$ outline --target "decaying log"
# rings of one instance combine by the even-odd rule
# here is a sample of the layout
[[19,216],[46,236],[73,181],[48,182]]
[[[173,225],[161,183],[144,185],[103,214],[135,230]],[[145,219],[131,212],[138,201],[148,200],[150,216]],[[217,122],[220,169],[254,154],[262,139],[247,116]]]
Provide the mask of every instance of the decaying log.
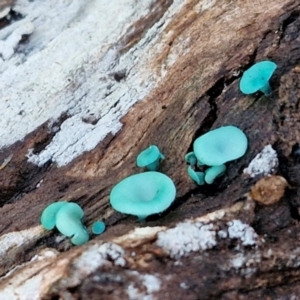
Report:
[[[278,299],[298,299],[300,287],[299,197],[300,191],[299,146],[300,50],[300,6],[297,0],[210,0],[86,1],[82,0],[66,1],[17,0],[4,2],[0,6],[0,107],[2,114],[0,121],[0,246],[0,299]],[[162,214],[149,217],[145,223],[139,223],[136,218],[115,212],[108,202],[110,190],[122,178],[141,171],[134,165],[137,154],[151,144],[157,144],[166,158],[160,169],[174,180],[178,195],[171,207]],[[195,138],[211,129],[230,124],[240,127],[250,140],[246,156],[229,164],[225,175],[212,184],[198,187],[188,178],[184,156],[190,151]],[[40,225],[40,214],[47,205],[60,199],[76,202],[85,210],[85,225],[89,228],[95,220],[104,220],[107,226],[106,232],[82,246],[74,247],[56,231],[46,231]],[[261,176],[247,176],[243,171],[254,157],[267,145],[272,145],[278,156],[278,168],[269,171],[285,178],[289,185],[280,201],[267,207],[256,203],[247,194]],[[245,96],[239,90],[238,84],[243,71],[257,61],[267,59],[277,62],[278,67],[270,82],[274,92],[268,98],[259,94]]]

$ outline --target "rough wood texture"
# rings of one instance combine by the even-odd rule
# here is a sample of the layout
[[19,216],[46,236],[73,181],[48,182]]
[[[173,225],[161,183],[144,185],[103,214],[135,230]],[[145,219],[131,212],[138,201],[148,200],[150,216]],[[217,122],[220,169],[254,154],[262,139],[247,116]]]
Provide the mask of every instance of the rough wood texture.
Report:
[[[2,148],[0,160],[5,161],[0,170],[0,244],[0,299],[100,299],[133,299],[297,299],[299,294],[299,221],[300,191],[299,150],[300,11],[299,2],[290,0],[248,1],[233,0],[205,1],[150,1],[134,6],[134,0],[126,2],[132,9],[126,18],[114,23],[108,37],[98,46],[91,33],[92,50],[80,48],[81,59],[70,50],[70,57],[77,57],[73,64],[62,60],[58,78],[65,81],[58,86],[42,81],[39,60],[32,62],[36,56],[59,55],[62,50],[52,46],[64,40],[62,35],[93,19],[93,8],[97,1],[90,1],[82,13],[85,4],[78,0],[69,7],[76,12],[75,22],[53,41],[47,35],[47,43],[35,54],[30,46],[38,40],[37,36],[20,31],[27,41],[18,40],[20,49],[10,56],[3,49],[1,69],[5,70],[0,101],[4,116],[0,123]],[[157,144],[166,157],[160,170],[174,179],[178,192],[174,204],[160,216],[150,216],[145,224],[139,224],[135,218],[119,214],[111,209],[108,202],[108,195],[114,184],[129,175],[140,171],[135,165],[136,155],[150,144]],[[213,128],[228,124],[235,125],[244,130],[249,140],[249,149],[244,157],[229,164],[226,174],[210,186],[198,187],[188,178],[184,158],[195,138]],[[88,228],[97,219],[105,220],[108,231],[81,247],[72,247],[68,240],[61,240],[57,232],[46,232],[39,225],[39,217],[45,206],[59,199],[77,202],[84,208]],[[279,202],[267,207],[257,205],[245,195],[258,180],[243,176],[243,170],[268,143],[272,145],[279,157],[278,174],[286,179],[290,187]],[[246,96],[241,94],[237,86],[242,72],[255,62],[264,59],[276,61],[278,68],[271,82],[273,93],[269,99],[260,95]],[[27,80],[23,72],[33,65],[28,82],[38,81],[34,90],[21,83]],[[30,54],[20,66],[12,65],[22,51]],[[34,5],[24,0],[15,2],[16,8]],[[7,74],[19,69],[20,73],[13,81]],[[25,104],[17,105],[17,95],[22,92]],[[34,23],[36,32],[41,21],[35,23],[28,12],[28,22]],[[12,23],[7,21],[0,24],[5,31]],[[49,72],[59,68],[53,63]],[[82,55],[88,50],[89,58]]]

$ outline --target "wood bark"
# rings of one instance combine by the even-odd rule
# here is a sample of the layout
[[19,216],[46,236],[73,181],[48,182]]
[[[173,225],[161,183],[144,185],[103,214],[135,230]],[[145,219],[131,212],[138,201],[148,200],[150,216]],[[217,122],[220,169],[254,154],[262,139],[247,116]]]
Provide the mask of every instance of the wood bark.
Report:
[[[117,37],[113,37],[110,45],[100,45],[109,52],[114,48],[118,61],[103,78],[92,67],[104,62],[103,56],[95,54],[59,93],[60,97],[81,98],[58,116],[53,104],[53,116],[42,123],[19,140],[3,145],[0,156],[3,163],[0,169],[0,244],[0,299],[221,299],[298,299],[300,287],[299,195],[300,189],[299,150],[300,46],[300,3],[293,0],[246,1],[234,0],[202,1],[190,0],[179,3],[169,0],[154,0],[144,14],[139,10]],[[173,179],[177,189],[177,197],[169,209],[162,214],[149,217],[145,223],[139,223],[136,218],[115,212],[109,205],[109,193],[114,185],[127,176],[141,171],[134,165],[138,153],[153,143],[158,145],[165,157],[160,170]],[[109,92],[102,101],[119,117],[120,128],[107,134],[93,148],[77,154],[64,164],[60,156],[54,153],[48,160],[38,163],[71,119],[77,115],[76,105],[81,107],[100,96],[101,92],[95,82],[102,86],[108,79],[113,91],[125,86],[138,101],[132,102],[120,92],[119,98]],[[212,129],[225,125],[236,125],[244,131],[249,141],[249,146],[245,156],[228,164],[226,173],[211,185],[197,186],[188,177],[184,156],[191,150],[194,139]],[[106,232],[82,246],[74,247],[56,231],[45,231],[40,225],[40,214],[47,205],[61,199],[78,203],[85,210],[85,224],[89,229],[95,220],[104,220],[107,226]],[[251,178],[244,175],[243,170],[258,153],[269,143],[276,151],[280,162],[276,172],[287,180],[289,187],[279,202],[269,206],[257,205],[247,194],[261,176]],[[246,97],[239,90],[239,81],[244,70],[260,60],[272,60],[279,65],[271,81],[273,92],[269,98],[257,93]],[[92,128],[97,127],[105,116],[91,111],[79,120]],[[215,243],[202,245],[193,232],[209,234]],[[19,51],[25,51],[30,46],[31,34],[26,34],[19,42]],[[239,236],[230,235],[230,227],[239,223],[242,229]],[[0,25],[4,29],[11,25],[7,18]],[[14,19],[16,15],[13,5],[9,15]],[[129,108],[126,113],[117,115],[125,106]],[[77,22],[88,22],[88,17]],[[109,102],[115,96],[118,102]],[[6,101],[3,93],[0,102]],[[189,247],[196,240],[198,245]],[[146,89],[136,90],[138,85]],[[183,236],[188,236],[186,245]],[[174,242],[179,235],[178,245]]]

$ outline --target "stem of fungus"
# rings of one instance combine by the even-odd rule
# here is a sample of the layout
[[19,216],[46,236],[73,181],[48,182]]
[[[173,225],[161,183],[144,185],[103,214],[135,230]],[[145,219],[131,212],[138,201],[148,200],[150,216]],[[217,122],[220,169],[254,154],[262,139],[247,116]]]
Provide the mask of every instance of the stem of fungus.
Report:
[[192,180],[193,180],[199,185],[204,185],[204,173],[202,172],[196,172],[190,165],[188,168],[188,174]]
[[82,225],[80,221],[80,226],[78,223],[78,228],[76,232],[71,239],[71,242],[75,245],[81,245],[87,242],[89,238],[89,235],[85,227],[83,226]]
[[268,81],[260,90],[261,92],[265,94],[265,96],[269,96],[270,95],[272,91],[270,86]]
[[205,177],[204,179],[207,184],[212,184],[217,177],[221,176],[225,173],[226,169],[226,167],[223,163],[223,165],[217,166],[213,166],[207,169],[205,173]]
[[197,159],[194,153],[195,152],[190,152],[186,154],[185,157],[185,161],[191,165],[191,166],[195,166],[197,163]]
[[157,171],[159,168],[159,162],[160,164],[159,157],[157,160],[150,164],[145,167],[150,171]]

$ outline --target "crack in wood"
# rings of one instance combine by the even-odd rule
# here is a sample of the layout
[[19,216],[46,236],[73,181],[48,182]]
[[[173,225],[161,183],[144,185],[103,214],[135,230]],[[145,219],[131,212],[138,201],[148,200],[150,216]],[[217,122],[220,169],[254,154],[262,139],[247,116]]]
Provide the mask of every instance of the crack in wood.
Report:
[[60,129],[60,127],[64,121],[68,119],[70,117],[67,113],[63,113],[58,119],[53,122],[51,121],[45,122],[47,123],[41,126],[46,126],[50,129],[47,130],[48,134],[43,137],[35,142],[33,148],[32,154],[37,155],[39,154],[52,142],[53,138],[57,133]]

